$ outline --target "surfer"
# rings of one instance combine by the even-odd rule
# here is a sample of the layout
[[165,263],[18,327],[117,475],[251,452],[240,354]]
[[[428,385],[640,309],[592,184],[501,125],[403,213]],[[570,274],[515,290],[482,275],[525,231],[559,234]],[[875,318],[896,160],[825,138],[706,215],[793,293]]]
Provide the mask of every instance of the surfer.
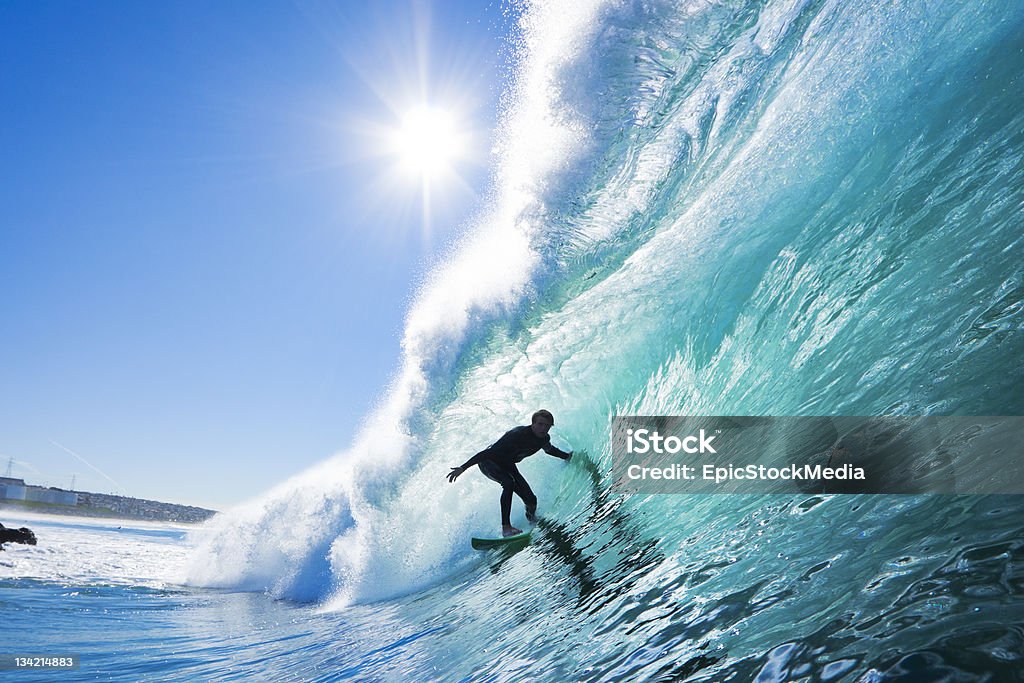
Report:
[[492,445],[472,457],[461,466],[452,468],[447,477],[452,483],[469,468],[476,464],[485,476],[501,485],[502,491],[500,499],[503,537],[524,533],[511,525],[510,517],[513,492],[519,496],[525,505],[527,520],[533,523],[536,518],[537,498],[516,466],[520,461],[542,449],[549,454],[567,461],[571,458],[572,452],[565,452],[552,445],[548,433],[554,423],[553,414],[543,409],[533,413],[530,425],[516,427],[508,431]]

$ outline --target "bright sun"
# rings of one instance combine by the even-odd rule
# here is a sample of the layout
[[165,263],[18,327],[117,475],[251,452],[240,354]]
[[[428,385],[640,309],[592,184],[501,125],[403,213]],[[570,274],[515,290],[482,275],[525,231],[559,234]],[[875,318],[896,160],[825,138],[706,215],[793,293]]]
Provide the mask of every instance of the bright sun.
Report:
[[425,105],[421,105],[409,110],[402,118],[400,127],[395,131],[392,142],[394,151],[406,172],[417,175],[424,180],[436,179],[439,175],[451,172],[454,164],[464,153],[463,137],[459,130],[454,117],[450,112]]

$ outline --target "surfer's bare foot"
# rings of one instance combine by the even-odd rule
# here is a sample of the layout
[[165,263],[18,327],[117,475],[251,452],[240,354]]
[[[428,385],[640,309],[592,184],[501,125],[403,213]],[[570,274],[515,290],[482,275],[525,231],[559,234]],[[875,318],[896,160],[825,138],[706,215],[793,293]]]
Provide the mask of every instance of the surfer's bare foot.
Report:
[[523,533],[521,529],[508,525],[503,526],[502,533],[503,537],[514,536]]

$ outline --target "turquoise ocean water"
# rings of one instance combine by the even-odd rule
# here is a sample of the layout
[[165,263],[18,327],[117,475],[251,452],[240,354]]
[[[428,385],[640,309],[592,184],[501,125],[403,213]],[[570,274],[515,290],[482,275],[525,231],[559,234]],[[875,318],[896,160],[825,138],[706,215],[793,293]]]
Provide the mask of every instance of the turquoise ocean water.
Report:
[[[368,680],[923,681],[1024,680],[1024,505],[1018,496],[617,496],[609,491],[611,417],[618,414],[743,415],[1022,415],[1024,368],[1024,4],[1017,2],[695,2],[557,3],[527,8],[502,127],[493,195],[462,245],[436,271],[409,312],[400,374],[349,449],[195,531],[162,526],[1,518],[37,529],[38,547],[11,546],[0,558],[4,639],[29,652],[74,652],[83,665],[58,680]],[[473,552],[467,538],[497,525],[497,488],[473,470],[449,486],[444,473],[543,405],[556,414],[555,443],[579,454],[568,464],[540,454],[520,466],[540,497],[544,520],[527,549],[508,555]],[[0,672],[3,680],[55,680],[54,675]]]

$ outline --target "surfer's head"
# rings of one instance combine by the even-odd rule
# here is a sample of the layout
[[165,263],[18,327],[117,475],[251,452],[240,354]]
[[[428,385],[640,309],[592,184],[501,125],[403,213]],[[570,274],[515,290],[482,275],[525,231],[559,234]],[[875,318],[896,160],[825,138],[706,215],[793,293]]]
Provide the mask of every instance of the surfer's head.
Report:
[[541,409],[534,413],[531,420],[531,427],[535,435],[539,437],[546,436],[553,425],[554,421],[552,414],[548,410]]

